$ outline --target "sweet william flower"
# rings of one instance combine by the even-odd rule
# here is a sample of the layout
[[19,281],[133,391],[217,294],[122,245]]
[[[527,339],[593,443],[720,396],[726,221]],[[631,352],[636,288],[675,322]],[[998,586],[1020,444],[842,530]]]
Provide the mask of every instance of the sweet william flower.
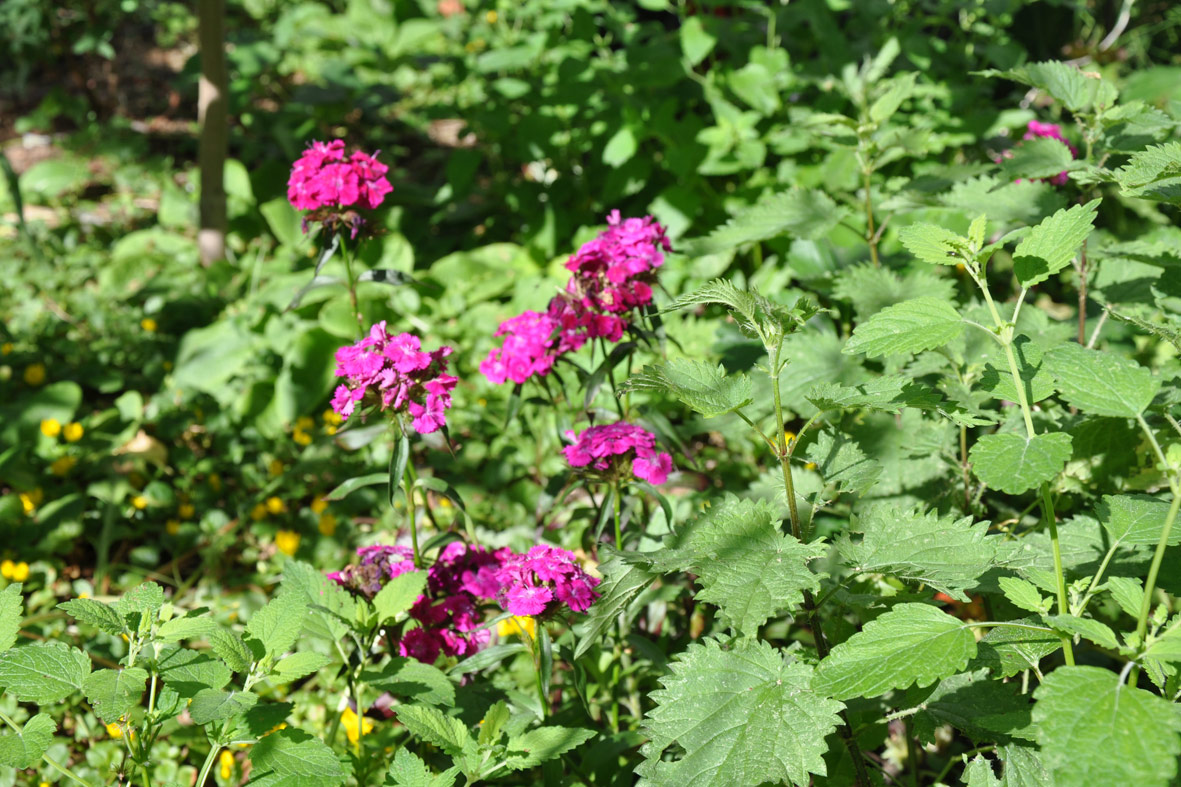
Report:
[[563,603],[575,612],[584,612],[599,595],[595,589],[600,580],[587,574],[583,569],[572,552],[540,543],[524,555],[510,555],[503,562],[496,576],[501,585],[499,600],[502,607],[515,616],[543,616],[554,614]]
[[672,469],[671,457],[668,453],[656,451],[656,440],[654,435],[641,427],[623,422],[593,426],[576,435],[570,430],[566,435],[573,443],[562,450],[572,468],[589,468],[600,473],[618,475],[626,472],[626,466],[630,461],[630,471],[635,477],[656,485],[664,483]]
[[292,206],[298,210],[312,211],[311,219],[321,221],[331,226],[339,222],[350,225],[354,236],[361,220],[352,208],[376,209],[393,189],[386,176],[389,168],[372,155],[358,150],[346,158],[342,139],[329,142],[314,142],[294,163],[289,177],[287,195]]

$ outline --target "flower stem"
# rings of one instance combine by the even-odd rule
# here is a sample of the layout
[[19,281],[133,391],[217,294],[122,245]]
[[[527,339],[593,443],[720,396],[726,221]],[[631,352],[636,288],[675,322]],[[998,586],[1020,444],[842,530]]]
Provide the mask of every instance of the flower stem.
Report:
[[866,238],[870,250],[872,262],[875,268],[880,267],[880,263],[877,246],[878,240],[876,236],[871,191],[871,182],[872,170],[867,168],[863,170],[865,197],[865,209],[867,221]]
[[416,505],[414,501],[414,488],[411,476],[410,463],[407,462],[407,471],[403,475],[403,483],[406,499],[408,525],[411,537],[413,556],[413,562],[416,568],[421,568],[421,561],[416,522]]
[[1157,579],[1169,538],[1181,504],[1181,490],[1172,476],[1168,464],[1159,444],[1142,415],[1136,418],[1147,436],[1162,467],[1162,472],[1169,473],[1169,483],[1173,498],[1156,547],[1145,586],[1140,612],[1137,619],[1136,633],[1142,642],[1146,633],[1148,620]]
[[365,333],[365,329],[363,317],[359,309],[357,293],[356,288],[357,284],[353,272],[350,256],[344,234],[340,234],[339,238],[341,253],[345,264],[351,308],[358,325],[359,333],[359,337],[364,337]]
[[613,485],[613,512],[615,549],[622,552],[621,521],[621,496],[619,483],[616,481]]

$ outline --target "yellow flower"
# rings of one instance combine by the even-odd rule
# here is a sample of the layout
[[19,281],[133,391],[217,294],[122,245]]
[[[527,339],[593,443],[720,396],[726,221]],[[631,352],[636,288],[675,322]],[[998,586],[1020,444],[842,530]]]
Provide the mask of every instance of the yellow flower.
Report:
[[227,749],[223,749],[219,756],[220,773],[222,779],[229,779],[232,773],[235,762],[233,753]]
[[72,422],[63,427],[63,437],[68,442],[77,442],[83,437],[84,429],[80,423],[76,422]]
[[327,425],[324,430],[326,434],[330,436],[335,435],[337,431],[337,427],[332,425]]
[[786,445],[790,446],[796,438],[796,434],[793,432],[785,430],[784,435]]
[[283,513],[286,511],[286,505],[283,500],[276,496],[271,496],[265,500],[265,505],[268,512],[275,515]]
[[157,331],[157,322],[152,318],[148,317],[141,320],[140,324],[142,329],[146,332],[151,333]]
[[267,514],[266,506],[262,503],[258,503],[253,506],[250,515],[251,519],[255,521],[260,521],[266,518]]
[[332,409],[327,409],[322,415],[322,420],[327,424],[340,426],[343,420],[341,416]]
[[810,470],[815,470],[818,468],[817,467],[816,463],[812,462],[807,462],[805,465],[805,469]]
[[507,618],[501,621],[497,625],[497,633],[499,637],[504,638],[515,635],[532,639],[536,634],[536,620],[531,616],[516,616],[511,618]]
[[321,497],[317,497],[311,502],[310,507],[313,513],[320,514],[326,510],[328,506],[328,501]]
[[282,461],[276,458],[271,460],[268,465],[268,471],[271,476],[277,476],[281,475],[284,469],[284,465]]
[[370,734],[374,727],[374,723],[371,719],[360,717],[355,713],[351,707],[346,707],[341,716],[341,722],[346,731],[346,735],[350,743],[356,744],[363,735]]
[[179,533],[180,527],[180,522],[175,519],[169,519],[166,523],[166,531],[170,536],[175,536]]
[[43,500],[43,491],[38,487],[28,492],[18,494],[25,514],[30,516]]
[[477,402],[479,407],[483,408],[487,406],[487,401],[484,397],[480,397]]
[[211,473],[208,478],[208,482],[211,488],[215,492],[220,492],[222,484],[220,477],[217,473]]
[[498,13],[494,10],[489,10],[486,14],[486,19],[489,24],[495,24],[498,18]]
[[52,438],[56,438],[61,432],[62,427],[60,422],[56,419],[45,419],[40,422],[40,431],[47,437]]
[[25,562],[22,561],[15,564],[12,570],[11,579],[16,582],[23,582],[27,580],[29,575],[29,565]]
[[178,516],[182,519],[188,520],[193,518],[195,514],[195,507],[190,503],[181,503],[178,507],[177,512]]
[[105,725],[105,728],[109,736],[117,739],[123,737],[123,729],[117,722],[112,722]]
[[77,463],[77,459],[72,456],[62,456],[55,460],[50,465],[50,472],[57,476],[62,477],[68,474]]
[[302,446],[308,446],[312,441],[312,436],[307,432],[298,428],[294,430],[292,437],[293,441]]
[[4,342],[0,347],[0,355],[8,355],[12,353],[14,349],[13,343],[9,342]]
[[336,516],[330,512],[325,512],[319,516],[318,526],[319,532],[326,537],[330,537],[334,535],[338,524]]
[[11,580],[13,576],[15,565],[13,561],[9,559],[4,559],[0,564],[0,576],[6,579]]
[[42,385],[45,381],[46,377],[46,368],[43,363],[37,362],[26,367],[23,373],[23,378],[26,384],[34,387]]
[[305,416],[301,416],[297,418],[294,429],[306,431],[314,428],[316,422],[312,418]]
[[148,506],[148,502],[147,498],[141,495],[135,495],[131,501],[131,505],[138,510],[144,510]]
[[278,550],[289,556],[293,556],[299,548],[301,537],[298,532],[287,530],[279,530],[275,536],[275,545]]
[[173,363],[169,361],[164,361],[162,364],[163,369],[166,371],[171,371],[173,368]]

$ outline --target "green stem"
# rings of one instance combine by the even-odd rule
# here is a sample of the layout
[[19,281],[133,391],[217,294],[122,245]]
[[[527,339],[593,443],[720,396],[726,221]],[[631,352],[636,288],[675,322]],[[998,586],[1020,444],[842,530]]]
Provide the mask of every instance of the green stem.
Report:
[[1097,587],[1118,547],[1120,546],[1120,542],[1116,541],[1107,551],[1099,567],[1085,593],[1077,613],[1081,617],[1094,594]]
[[339,238],[341,253],[345,264],[351,308],[358,325],[360,338],[365,335],[365,330],[364,321],[359,309],[356,284],[356,280],[353,273],[350,254],[349,254],[344,234],[340,234]]
[[407,461],[407,472],[403,474],[403,483],[406,500],[408,523],[412,543],[413,563],[416,568],[421,568],[422,564],[419,546],[416,522],[416,505],[414,501],[414,488],[413,483],[410,479],[410,463]]
[[[1168,480],[1173,499],[1157,544],[1146,582],[1140,613],[1137,620],[1136,633],[1142,642],[1146,633],[1148,619],[1158,576],[1173,525],[1176,519],[1181,502],[1181,492],[1175,479],[1170,475]],[[1138,414],[1137,420],[1150,442],[1163,472],[1170,473],[1169,465],[1159,444],[1143,416]],[[1130,685],[1134,685],[1135,677]]]
[[907,755],[907,769],[911,786],[918,787],[919,783],[919,755],[914,736],[912,735],[908,725],[903,723],[903,733],[906,739]]
[[880,267],[877,245],[878,240],[876,236],[871,191],[871,185],[872,169],[865,168],[863,172],[865,195],[865,209],[867,220],[866,240],[869,246],[872,261],[875,268]]
[[[92,787],[89,783],[85,781],[72,772],[69,768],[63,766],[47,754],[43,754],[41,759],[53,768],[63,775],[71,779],[83,787]],[[7,724],[18,734],[23,734],[23,728],[7,715],[0,711],[0,720]]]
[[613,512],[615,549],[622,552],[621,521],[621,493],[619,483],[616,481],[613,485]]
[[[1055,572],[1058,613],[1064,615],[1069,614],[1066,594],[1064,573],[1061,556],[1061,552],[1054,508],[1050,496],[1048,483],[1043,483],[1040,489],[1040,496],[1044,518],[1048,521]],[[1072,643],[1070,636],[1062,633],[1060,637],[1063,645],[1065,662],[1069,666],[1075,665]]]

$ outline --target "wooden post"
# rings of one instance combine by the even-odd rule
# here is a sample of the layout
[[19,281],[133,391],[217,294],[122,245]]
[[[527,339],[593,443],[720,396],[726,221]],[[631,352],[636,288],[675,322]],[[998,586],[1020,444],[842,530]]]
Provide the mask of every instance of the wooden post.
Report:
[[224,45],[225,0],[198,0],[198,30],[201,70],[198,99],[200,195],[199,206],[199,226],[197,240],[201,263],[206,266],[225,257],[226,201],[224,186],[224,168],[227,155],[228,139],[227,75]]

